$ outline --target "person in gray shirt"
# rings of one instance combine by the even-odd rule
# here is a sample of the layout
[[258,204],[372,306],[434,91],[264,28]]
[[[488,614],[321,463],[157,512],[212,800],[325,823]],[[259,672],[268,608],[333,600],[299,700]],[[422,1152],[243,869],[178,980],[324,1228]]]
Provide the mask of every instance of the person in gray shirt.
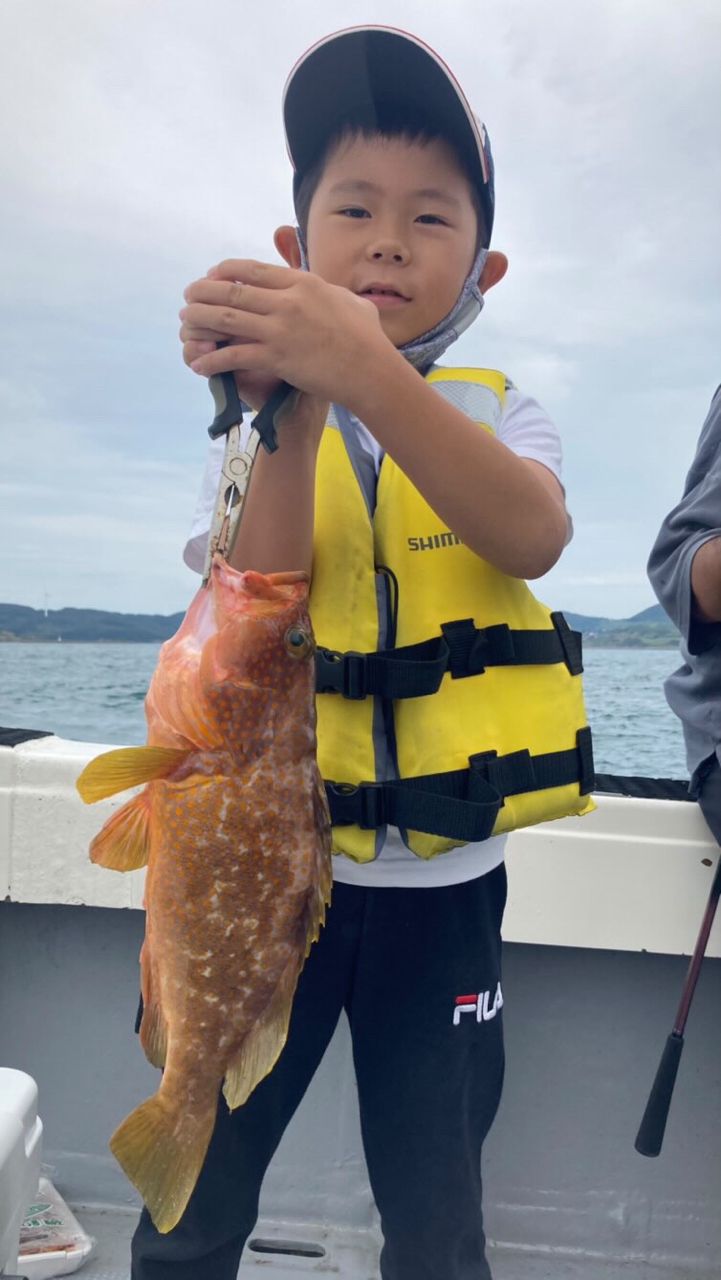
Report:
[[715,392],[686,481],[683,496],[663,522],[648,562],[648,577],[661,604],[681,633],[683,665],[666,680],[665,689],[668,702],[683,724],[690,781],[690,794],[699,801],[707,823],[721,844],[721,386]]

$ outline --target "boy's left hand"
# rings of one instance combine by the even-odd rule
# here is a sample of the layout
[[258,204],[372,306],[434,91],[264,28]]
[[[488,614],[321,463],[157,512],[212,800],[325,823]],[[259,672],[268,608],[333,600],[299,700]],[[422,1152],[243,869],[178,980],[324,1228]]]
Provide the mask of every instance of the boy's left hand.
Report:
[[272,375],[311,395],[351,407],[362,393],[378,362],[395,349],[384,333],[375,304],[338,285],[332,285],[313,273],[251,260],[226,260],[185,290],[186,307],[180,313],[184,326],[195,333],[200,331],[230,344],[193,361],[191,367],[202,376],[237,370]]

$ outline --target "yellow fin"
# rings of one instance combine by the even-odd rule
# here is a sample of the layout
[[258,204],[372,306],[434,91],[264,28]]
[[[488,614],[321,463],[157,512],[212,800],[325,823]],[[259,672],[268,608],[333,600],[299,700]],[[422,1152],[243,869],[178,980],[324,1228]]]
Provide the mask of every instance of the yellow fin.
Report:
[[161,1069],[165,1067],[167,1052],[167,1025],[164,1017],[158,1005],[154,1003],[144,1008],[140,1031],[141,1043],[147,1058],[151,1065]]
[[317,881],[306,902],[304,924],[306,940],[305,959],[309,955],[312,945],[318,938],[326,916],[326,907],[330,904],[332,889],[331,834],[331,823],[325,786],[319,777],[313,793],[314,813],[319,846],[316,852],[317,862]]
[[153,998],[149,1003],[144,1005],[140,1029],[140,1041],[148,1060],[154,1067],[165,1068],[167,1052],[167,1024],[161,1009]]
[[140,959],[141,973],[141,985],[143,1008],[140,1029],[140,1041],[147,1058],[152,1065],[162,1069],[165,1065],[168,1038],[166,1021],[153,980],[152,965],[152,950],[147,935],[142,944]]
[[76,786],[84,802],[89,804],[135,786],[167,776],[189,753],[184,749],[144,746],[118,749],[99,755],[85,767],[77,780]]
[[110,1147],[129,1179],[141,1194],[157,1230],[162,1233],[172,1230],[182,1217],[195,1186],[205,1157],[215,1123],[216,1107],[214,1094],[201,1112],[186,1108],[174,1109],[158,1094],[137,1107],[119,1127],[111,1138]]
[[150,851],[149,806],[143,793],[126,803],[110,817],[90,844],[90,858],[93,863],[119,871],[129,871],[141,868],[147,864]]
[[250,1095],[263,1078],[272,1070],[286,1042],[291,1011],[299,970],[298,961],[294,958],[286,970],[268,1006],[244,1040],[240,1052],[226,1072],[223,1091],[229,1109],[233,1110],[245,1103]]

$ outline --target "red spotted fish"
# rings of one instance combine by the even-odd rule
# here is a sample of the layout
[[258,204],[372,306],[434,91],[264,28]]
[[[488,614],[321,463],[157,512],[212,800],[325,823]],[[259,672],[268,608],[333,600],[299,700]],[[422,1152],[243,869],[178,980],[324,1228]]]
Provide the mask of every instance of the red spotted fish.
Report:
[[216,554],[207,587],[199,590],[175,636],[163,645],[146,700],[148,746],[110,751],[93,760],[78,778],[78,790],[87,803],[143,783],[145,788],[110,817],[90,846],[92,861],[120,871],[146,866],[146,936],[141,953],[141,983],[144,1006],[140,1035],[147,1058],[165,1071],[157,1093],[131,1113],[111,1137],[111,1150],[143,1197],[158,1231],[169,1232],[181,1218],[199,1175],[213,1129],[220,1086],[230,1110],[242,1105],[275,1063],[285,1042],[296,983],[310,947],[319,935],[331,889],[330,822],[323,783],[316,763],[314,642],[308,612],[308,578],[304,573],[238,573]]

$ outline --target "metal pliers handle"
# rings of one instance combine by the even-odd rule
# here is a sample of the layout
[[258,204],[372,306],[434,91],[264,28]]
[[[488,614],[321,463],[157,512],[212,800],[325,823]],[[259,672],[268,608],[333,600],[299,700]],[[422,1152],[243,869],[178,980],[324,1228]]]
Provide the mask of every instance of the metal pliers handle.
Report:
[[241,448],[241,428],[244,410],[250,409],[239,396],[233,373],[227,372],[210,377],[209,386],[216,406],[216,416],[207,431],[213,440],[225,434],[226,442],[222,469],[208,541],[203,574],[203,585],[208,583],[213,557],[217,553],[229,559],[239,526],[243,504],[259,442],[270,454],[278,448],[277,419],[290,396],[298,394],[286,381],[281,383],[252,421],[250,435],[245,448]]

